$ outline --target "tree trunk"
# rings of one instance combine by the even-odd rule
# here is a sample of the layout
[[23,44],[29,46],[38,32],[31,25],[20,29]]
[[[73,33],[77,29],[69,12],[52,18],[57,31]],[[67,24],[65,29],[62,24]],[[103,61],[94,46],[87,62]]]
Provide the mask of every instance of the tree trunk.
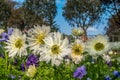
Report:
[[87,36],[87,32],[84,28],[83,31],[84,29],[84,34],[82,36],[82,40],[83,42],[87,42],[88,38]]

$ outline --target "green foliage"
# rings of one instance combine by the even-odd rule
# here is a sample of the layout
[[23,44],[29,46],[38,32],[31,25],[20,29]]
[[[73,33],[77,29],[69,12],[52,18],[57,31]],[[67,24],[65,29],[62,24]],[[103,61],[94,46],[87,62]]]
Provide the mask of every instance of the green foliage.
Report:
[[[87,66],[86,67],[87,73],[87,75],[82,78],[82,80],[86,80],[88,77],[94,80],[102,80],[106,77],[104,76],[110,75],[112,79],[113,77],[114,79],[113,72],[114,70],[118,70],[119,72],[120,68],[120,61],[119,63],[116,59],[116,56],[118,57],[118,55],[117,55],[110,58],[114,58],[114,60],[112,60],[112,65],[110,68],[106,63],[105,65],[105,61],[102,58],[102,56],[97,57],[99,58],[94,58],[94,62],[89,61],[91,60],[91,56],[87,55],[86,55],[85,59],[83,61],[78,64],[73,63],[71,60],[69,64],[68,64],[65,62],[64,61],[61,65],[57,66],[51,66],[51,64],[50,63],[42,62],[39,63],[39,67],[36,67],[37,71],[36,75],[32,78],[30,78],[27,76],[26,75],[26,71],[24,71],[24,72],[20,70],[20,67],[19,69],[21,62],[22,64],[22,61],[26,60],[26,58],[18,59],[18,61],[17,65],[11,64],[15,61],[11,59],[8,61],[10,61],[7,69],[6,70],[5,60],[4,58],[0,58],[0,75],[1,79],[10,79],[8,80],[13,79],[10,77],[15,77],[15,80],[21,79],[23,80],[27,79],[28,80],[80,80],[75,78],[74,79],[73,74],[76,69],[77,68],[83,65]],[[115,79],[118,80],[120,79]]]

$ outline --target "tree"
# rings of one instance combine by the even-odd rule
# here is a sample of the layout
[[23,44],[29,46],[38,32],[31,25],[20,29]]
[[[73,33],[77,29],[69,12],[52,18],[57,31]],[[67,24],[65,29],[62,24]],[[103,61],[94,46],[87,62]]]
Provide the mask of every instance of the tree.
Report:
[[109,37],[110,41],[118,41],[118,37],[120,34],[120,0],[101,0],[102,4],[104,7],[106,11],[106,14],[109,15],[108,21],[108,25],[109,26],[105,27],[106,31],[106,33]]
[[100,1],[98,0],[67,0],[67,2],[63,8],[63,15],[67,21],[70,25],[80,27],[84,30],[85,36],[87,35],[87,32],[86,32],[88,28],[89,27],[99,20],[101,15],[103,11],[103,9]]
[[30,27],[37,24],[41,25],[45,24],[46,25],[52,26],[51,27],[53,31],[56,30],[57,30],[59,29],[55,26],[57,26],[54,20],[54,19],[56,15],[57,11],[56,9],[57,9],[56,5],[55,0],[25,0],[23,4],[22,5],[21,7],[16,1],[10,0],[0,0],[0,8],[1,6],[0,13],[0,25],[6,26],[4,27],[7,28],[7,26],[14,27],[16,27],[22,30],[25,30],[23,29],[27,26]]
[[15,15],[14,16],[19,14],[17,13],[14,14],[14,11],[17,9],[14,7],[17,7],[15,6],[19,4],[15,1],[11,0],[1,0],[0,3],[0,8],[1,6],[0,13],[0,17],[1,15],[0,20],[0,25],[4,27],[6,30],[8,26],[9,28],[9,26],[12,27],[12,25],[10,25],[14,23],[11,23],[11,21],[12,20],[16,21],[13,19],[15,18],[11,16]]
[[[109,18],[108,23],[108,27],[105,27],[106,31],[106,33],[109,37],[110,41],[116,41],[120,40],[117,38],[120,37],[120,25],[117,23],[115,23],[120,21],[120,20],[117,15],[119,14],[120,16],[120,12],[119,12],[113,16]],[[114,39],[115,40],[113,40],[113,39]]]
[[6,30],[7,26],[6,28],[7,24],[7,21],[11,15],[11,9],[10,5],[5,1],[7,0],[0,0],[0,9],[1,7],[0,12],[0,25],[4,26]]
[[[117,24],[120,25],[120,15],[119,12],[120,12],[120,0],[101,0],[102,4],[104,7],[106,11],[107,15],[109,14],[111,18],[112,17],[112,19],[114,19],[115,23]],[[116,17],[112,17],[113,16],[115,15]],[[116,17],[118,17],[116,18]],[[119,20],[118,20],[119,19]]]
[[57,12],[56,7],[57,9],[56,5],[55,0],[25,0],[25,2],[23,4],[24,11],[24,15],[25,23],[28,24],[32,25],[36,24],[40,24],[40,25],[44,24],[52,26],[54,21],[54,19],[56,15]]
[[[111,18],[109,18],[109,20],[108,20],[108,26],[106,30],[106,33],[107,35],[113,34],[113,35],[120,35],[120,25],[115,22],[118,21],[118,22],[120,21],[117,15],[118,14],[120,15],[120,12],[117,13],[118,13],[111,17]],[[114,19],[116,19],[114,20]],[[115,21],[115,20],[117,20]]]
[[54,21],[51,26],[51,32],[57,32],[59,29],[59,25],[55,22],[57,21]]
[[23,8],[18,8],[16,9],[12,9],[11,12],[12,13],[8,20],[7,24],[9,25],[7,26],[15,27],[20,28],[18,29],[24,30],[25,26],[23,14]]

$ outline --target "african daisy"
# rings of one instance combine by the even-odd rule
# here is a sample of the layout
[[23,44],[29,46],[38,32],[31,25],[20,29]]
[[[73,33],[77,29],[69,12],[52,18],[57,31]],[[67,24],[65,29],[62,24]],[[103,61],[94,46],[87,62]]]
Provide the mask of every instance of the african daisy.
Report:
[[97,37],[93,38],[87,42],[87,47],[86,45],[87,50],[90,55],[95,56],[100,55],[107,52],[108,51],[110,47],[109,46],[108,37],[107,36],[99,35]]
[[34,28],[30,29],[28,32],[28,41],[30,49],[31,51],[32,49],[33,53],[37,53],[37,54],[41,52],[41,48],[44,43],[43,39],[47,36],[50,31],[50,27],[46,26],[42,26],[36,25],[38,26],[34,26]]
[[7,40],[6,45],[6,47],[5,47],[8,53],[9,53],[9,57],[13,57],[12,58],[16,56],[16,55],[21,57],[23,55],[27,55],[26,46],[27,48],[26,42],[25,44],[26,40],[26,35],[25,34],[21,34],[23,33],[18,29],[14,29],[11,36],[9,36],[9,40]]
[[73,61],[77,64],[78,63],[83,59],[83,54],[85,46],[83,42],[82,41],[77,39],[73,44],[71,48],[71,57]]
[[43,53],[40,57],[40,61],[46,61],[47,63],[51,61],[51,64],[54,65],[59,66],[63,59],[63,57],[64,57],[70,53],[70,50],[68,46],[69,46],[69,42],[67,38],[63,39],[62,36],[62,34],[58,32],[54,32],[54,33],[49,34],[49,36],[44,39],[45,45],[44,49],[41,50],[43,50],[42,53]]

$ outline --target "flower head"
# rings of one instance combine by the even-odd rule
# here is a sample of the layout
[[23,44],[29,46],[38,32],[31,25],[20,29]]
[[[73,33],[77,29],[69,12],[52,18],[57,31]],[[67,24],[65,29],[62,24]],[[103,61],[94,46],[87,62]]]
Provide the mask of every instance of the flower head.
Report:
[[111,61],[111,57],[108,55],[104,54],[103,57],[103,58],[107,63]]
[[11,79],[15,79],[17,77],[15,75],[11,74],[9,76]]
[[113,73],[113,74],[115,77],[119,77],[120,79],[120,72],[119,72],[115,70]]
[[54,33],[49,34],[49,36],[44,39],[45,45],[46,46],[42,49],[42,53],[40,57],[40,61],[44,61],[49,62],[51,61],[52,65],[57,65],[58,66],[61,62],[63,60],[63,56],[64,57],[70,53],[70,49],[68,48],[69,44],[68,46],[69,42],[67,38],[63,39],[62,36],[62,34],[58,32],[54,32]]
[[33,65],[38,66],[39,62],[39,58],[35,55],[34,54],[30,54],[28,57],[28,58],[26,62],[26,66],[27,68],[31,65]]
[[71,55],[72,60],[76,63],[79,63],[79,60],[80,62],[83,57],[83,54],[85,46],[83,42],[77,39],[72,46]]
[[26,75],[30,77],[34,77],[37,71],[35,65],[30,65],[26,73]]
[[86,45],[87,51],[88,51],[90,55],[95,56],[100,55],[107,52],[108,51],[110,47],[109,46],[108,37],[106,36],[98,35],[98,36],[94,38],[87,42],[87,47]]
[[86,67],[84,66],[80,66],[82,67],[77,68],[74,73],[75,74],[73,74],[75,78],[77,78],[81,79],[87,74]]
[[25,71],[25,64],[23,62],[20,67],[20,70]]
[[82,35],[84,32],[81,28],[73,28],[72,30],[72,34],[77,37]]
[[27,49],[26,40],[26,35],[24,34],[23,36],[22,32],[17,29],[14,29],[13,33],[10,37],[9,35],[9,40],[7,40],[6,44],[7,44],[5,48],[6,48],[7,52],[9,52],[9,57],[13,57],[12,58],[16,56],[17,55],[21,57],[23,55],[27,55],[26,47]]
[[110,76],[108,76],[110,75],[106,76],[104,80],[111,80]]
[[29,35],[28,39],[30,50],[33,50],[33,53],[40,53],[41,51],[41,47],[42,47],[44,43],[43,39],[47,36],[50,31],[50,27],[48,26],[42,26],[36,25],[38,26],[34,26],[34,28],[30,29],[28,32],[28,37]]
[[114,54],[114,53],[111,49],[108,53],[110,56]]
[[7,41],[8,40],[10,35],[12,34],[13,30],[13,28],[9,28],[7,33],[3,32],[1,33],[2,39],[1,37],[0,42]]

